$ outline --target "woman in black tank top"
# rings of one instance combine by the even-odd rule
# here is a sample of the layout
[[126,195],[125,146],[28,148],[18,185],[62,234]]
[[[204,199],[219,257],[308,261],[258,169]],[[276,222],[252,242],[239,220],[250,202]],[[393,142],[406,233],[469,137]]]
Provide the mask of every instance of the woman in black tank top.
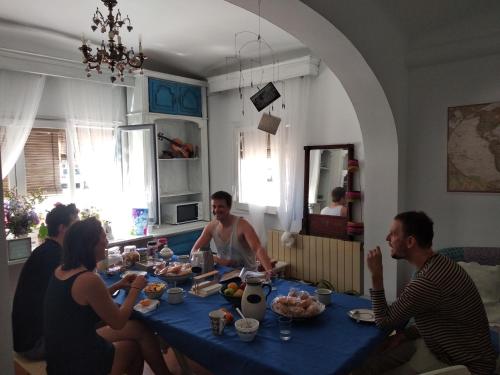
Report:
[[[120,374],[141,375],[145,359],[156,374],[170,374],[163,359],[158,343],[152,332],[139,322],[129,320],[132,309],[139,293],[147,283],[143,276],[125,278],[107,289],[100,277],[93,272],[98,261],[104,259],[106,247],[108,243],[100,222],[95,217],[74,223],[67,231],[64,240],[62,263],[56,270],[49,284],[45,299],[44,331],[47,355],[47,375],[91,375]],[[126,286],[130,287],[130,292],[120,308],[116,306],[111,297],[111,293]],[[108,325],[96,330],[96,324],[101,321]]]

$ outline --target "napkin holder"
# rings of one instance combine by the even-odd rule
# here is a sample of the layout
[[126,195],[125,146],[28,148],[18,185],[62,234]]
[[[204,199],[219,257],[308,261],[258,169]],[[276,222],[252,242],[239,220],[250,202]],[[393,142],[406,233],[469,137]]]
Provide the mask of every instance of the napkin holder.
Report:
[[215,270],[193,277],[193,285],[189,293],[201,297],[206,297],[213,294],[218,293],[222,286],[222,285],[218,283],[220,276],[218,271]]

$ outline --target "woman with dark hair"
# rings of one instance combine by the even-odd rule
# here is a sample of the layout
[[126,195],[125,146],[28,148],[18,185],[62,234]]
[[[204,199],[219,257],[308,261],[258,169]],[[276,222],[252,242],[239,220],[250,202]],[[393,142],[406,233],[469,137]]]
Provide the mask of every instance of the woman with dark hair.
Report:
[[[62,263],[55,271],[49,284],[45,300],[45,334],[47,357],[47,371],[49,375],[120,374],[138,375],[142,374],[144,359],[156,374],[170,374],[161,354],[158,342],[151,331],[138,321],[129,320],[134,304],[140,292],[147,284],[143,276],[124,278],[108,289],[98,275],[94,272],[97,262],[103,259],[108,242],[100,222],[95,217],[74,223],[67,231],[64,239]],[[110,294],[123,287],[131,287],[128,295],[120,308],[113,301]],[[96,330],[96,324],[101,321],[108,325]]]

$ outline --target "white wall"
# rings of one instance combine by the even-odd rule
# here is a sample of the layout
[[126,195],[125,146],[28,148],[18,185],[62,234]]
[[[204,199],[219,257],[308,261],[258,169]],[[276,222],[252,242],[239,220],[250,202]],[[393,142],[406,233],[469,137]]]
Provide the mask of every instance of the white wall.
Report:
[[[361,128],[365,154],[364,178],[365,182],[363,213],[365,224],[364,247],[369,249],[383,243],[391,220],[398,210],[398,201],[402,200],[398,188],[404,187],[405,180],[398,175],[400,154],[397,146],[404,145],[406,120],[407,106],[407,76],[404,64],[404,40],[387,17],[377,9],[377,5],[370,1],[351,2],[323,1],[307,1],[308,6],[297,0],[278,0],[263,3],[261,16],[293,35],[311,50],[314,55],[322,59],[337,77],[347,93],[352,103]],[[397,289],[401,284],[398,279],[404,264],[385,256],[383,260],[386,296],[391,300],[396,297]],[[242,0],[225,0],[258,14],[258,4]],[[365,267],[364,289],[367,290],[372,285]],[[396,130],[394,113],[400,127]],[[342,24],[342,30],[338,29],[336,24]],[[390,91],[391,103],[386,95]],[[381,76],[385,80],[383,88]],[[358,44],[362,47],[358,50]]]
[[408,208],[426,211],[435,222],[435,233],[434,248],[449,246],[500,246],[500,195],[488,193],[447,193],[446,167],[447,157],[447,108],[452,106],[493,102],[500,101],[500,54],[485,57],[418,68],[410,71],[410,124],[408,150]]
[[[360,161],[360,178],[355,181],[363,183],[364,153],[360,126],[351,102],[340,82],[326,65],[321,63],[318,76],[312,78],[309,99],[309,119],[303,126],[307,127],[307,137],[303,142],[303,146],[310,145],[319,145],[353,143],[355,147],[355,155]],[[234,128],[242,126],[241,110],[242,106],[238,90],[231,90],[210,95],[208,99],[209,123],[210,175],[210,191],[225,190],[234,194],[236,186]],[[265,224],[267,229],[279,229],[279,222],[276,215],[266,215]],[[303,165],[304,159],[304,153],[299,160]],[[359,206],[354,210],[360,213]],[[299,178],[303,181],[303,175]],[[358,184],[355,188],[359,188]]]

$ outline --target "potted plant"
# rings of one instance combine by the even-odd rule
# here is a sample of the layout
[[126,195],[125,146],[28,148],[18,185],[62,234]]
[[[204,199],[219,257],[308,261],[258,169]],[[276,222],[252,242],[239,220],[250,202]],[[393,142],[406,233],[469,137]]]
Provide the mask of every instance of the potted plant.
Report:
[[4,210],[6,234],[15,237],[27,236],[40,221],[38,216],[35,210],[35,206],[43,201],[45,198],[41,193],[41,191],[37,191],[24,196],[18,193],[14,188],[5,192]]

